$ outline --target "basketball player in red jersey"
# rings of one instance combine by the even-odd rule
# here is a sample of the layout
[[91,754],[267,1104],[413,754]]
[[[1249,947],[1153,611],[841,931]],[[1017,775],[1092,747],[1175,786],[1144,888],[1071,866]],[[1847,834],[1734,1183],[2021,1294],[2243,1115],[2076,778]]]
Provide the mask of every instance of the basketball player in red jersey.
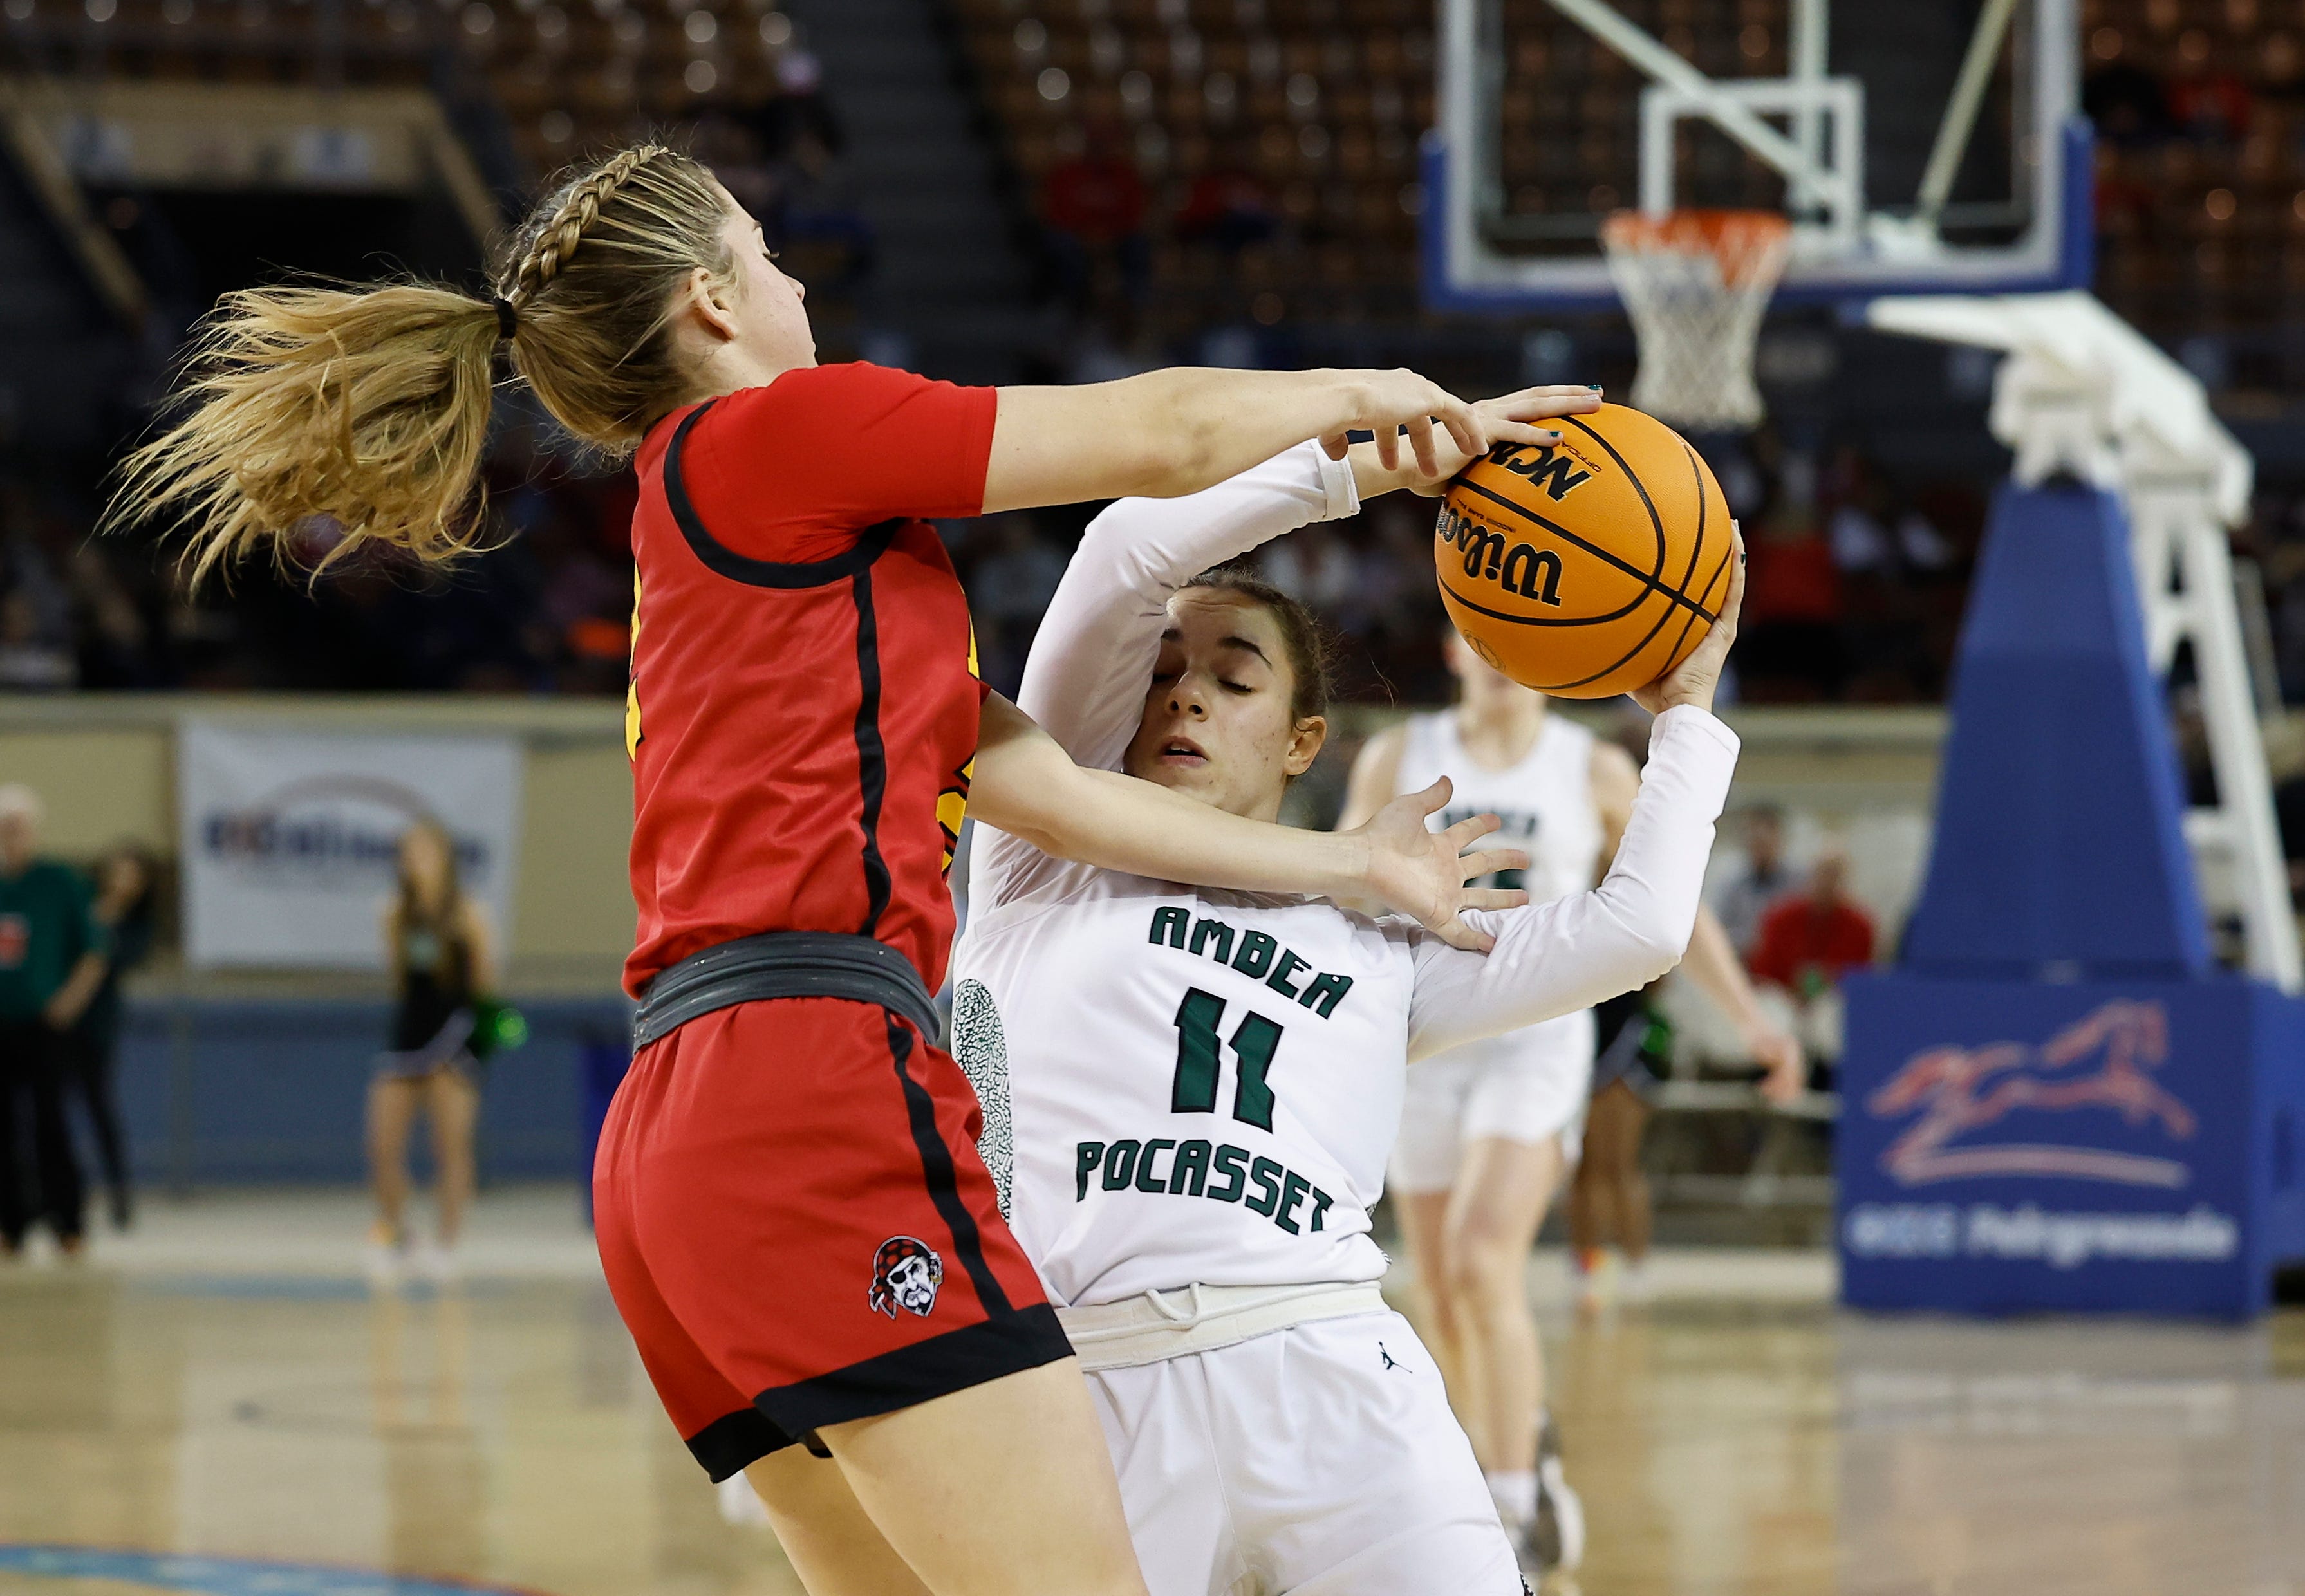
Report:
[[944,877],[965,806],[1050,853],[1127,872],[1255,891],[1376,894],[1464,946],[1482,945],[1456,912],[1520,900],[1463,886],[1502,856],[1459,857],[1491,821],[1425,831],[1446,786],[1392,806],[1359,833],[1324,836],[1246,821],[1113,772],[1085,770],[974,677],[964,597],[926,517],[1200,489],[1299,442],[1372,428],[1389,466],[1404,437],[1430,469],[1437,425],[1466,453],[1552,434],[1467,405],[1413,373],[1168,371],[1075,389],[966,390],[868,366],[818,368],[799,287],[775,269],[756,225],[700,166],[646,146],[603,160],[566,181],[514,234],[491,301],[424,285],[254,290],[231,296],[196,348],[191,412],[129,463],[119,513],[170,505],[193,521],[196,569],[325,531],[336,559],[374,541],[439,562],[466,550],[498,343],[558,421],[594,446],[638,456],[635,640],[626,732],[637,794],[632,864],[641,933],[627,969],[641,1047],[605,1130],[594,1182],[600,1245],[611,1287],[675,1424],[716,1480],[746,1468],[804,1581],[814,1592],[1142,1592],[1106,1452],[1069,1348],[997,1210],[965,1078],[931,1039],[953,922]]

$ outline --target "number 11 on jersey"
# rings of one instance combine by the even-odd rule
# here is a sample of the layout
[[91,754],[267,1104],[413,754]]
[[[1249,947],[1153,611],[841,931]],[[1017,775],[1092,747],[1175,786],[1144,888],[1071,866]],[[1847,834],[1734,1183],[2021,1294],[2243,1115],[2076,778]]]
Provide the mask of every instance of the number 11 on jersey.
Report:
[[[1221,1065],[1218,1028],[1228,1006],[1223,998],[1194,987],[1187,992],[1175,1018],[1178,1046],[1170,1109],[1177,1113],[1215,1113]],[[1274,1095],[1266,1077],[1283,1035],[1281,1025],[1252,1010],[1246,1013],[1229,1040],[1238,1065],[1232,1117],[1268,1132],[1273,1128]]]

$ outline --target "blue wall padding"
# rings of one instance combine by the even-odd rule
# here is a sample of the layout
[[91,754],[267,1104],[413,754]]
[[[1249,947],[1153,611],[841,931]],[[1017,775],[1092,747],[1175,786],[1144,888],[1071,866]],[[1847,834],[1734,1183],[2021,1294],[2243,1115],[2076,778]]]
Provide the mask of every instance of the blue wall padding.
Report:
[[[360,1182],[366,1178],[361,1136],[366,1089],[387,1031],[385,1004],[353,1001],[132,1003],[120,1050],[118,1090],[137,1178],[152,1183]],[[587,1053],[621,1051],[630,1026],[628,1006],[613,997],[520,1003],[532,1030],[528,1045],[491,1060],[484,1078],[478,1144],[482,1179],[561,1179],[589,1176],[588,1073],[600,1067]],[[411,1144],[412,1162],[421,1173],[427,1167],[426,1137],[420,1129]]]
[[2203,975],[2211,968],[2206,929],[2182,825],[2184,801],[2160,686],[2148,665],[2124,513],[2113,495],[2077,486],[2025,488],[2006,483],[1997,491],[1961,640],[1930,866],[1901,950],[1905,968],[1961,978],[2165,979]]
[[[2305,1257],[2305,1003],[2264,983],[2233,979],[2059,983],[1937,979],[1895,972],[1851,976],[1847,981],[1847,1048],[1841,1062],[1842,1108],[1834,1140],[1842,1302],[1861,1308],[1993,1314],[2028,1312],[2111,1312],[2247,1318],[2268,1307],[2273,1267]],[[2096,1043],[2060,1056],[2053,1045],[2091,1020],[2122,1008],[2152,1011],[2154,1029],[2105,1031]],[[2126,1226],[2192,1227],[2193,1238],[2229,1241],[2216,1249],[2126,1244],[2105,1233]],[[2053,1230],[2092,1235],[2066,1257],[2047,1241]],[[2113,1165],[2153,1165],[2160,1174],[2124,1173]]]

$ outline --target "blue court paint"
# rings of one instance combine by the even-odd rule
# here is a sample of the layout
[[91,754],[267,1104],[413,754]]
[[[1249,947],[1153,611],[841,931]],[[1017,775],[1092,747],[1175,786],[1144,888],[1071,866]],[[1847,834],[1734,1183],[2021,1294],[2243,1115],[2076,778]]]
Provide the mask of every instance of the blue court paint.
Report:
[[520,1587],[412,1577],[353,1567],[154,1553],[67,1546],[0,1544],[0,1572],[62,1580],[98,1580],[209,1596],[472,1596],[499,1592],[504,1596],[535,1596]]

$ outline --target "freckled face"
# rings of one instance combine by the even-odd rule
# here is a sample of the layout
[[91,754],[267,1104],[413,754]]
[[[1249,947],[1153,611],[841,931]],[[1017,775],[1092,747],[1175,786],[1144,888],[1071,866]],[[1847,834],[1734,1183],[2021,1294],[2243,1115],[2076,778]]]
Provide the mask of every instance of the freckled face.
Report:
[[1123,764],[1128,774],[1157,783],[1238,815],[1267,819],[1276,817],[1289,780],[1309,768],[1325,736],[1325,720],[1316,717],[1297,722],[1289,710],[1295,681],[1280,625],[1269,610],[1254,600],[1221,589],[1187,589],[1170,599],[1165,632],[1139,725]]
[[804,307],[805,286],[781,271],[771,259],[761,225],[724,191],[728,214],[722,238],[735,264],[739,290],[729,308],[738,325],[737,344],[777,369],[793,369],[815,365],[816,354],[812,333]]

